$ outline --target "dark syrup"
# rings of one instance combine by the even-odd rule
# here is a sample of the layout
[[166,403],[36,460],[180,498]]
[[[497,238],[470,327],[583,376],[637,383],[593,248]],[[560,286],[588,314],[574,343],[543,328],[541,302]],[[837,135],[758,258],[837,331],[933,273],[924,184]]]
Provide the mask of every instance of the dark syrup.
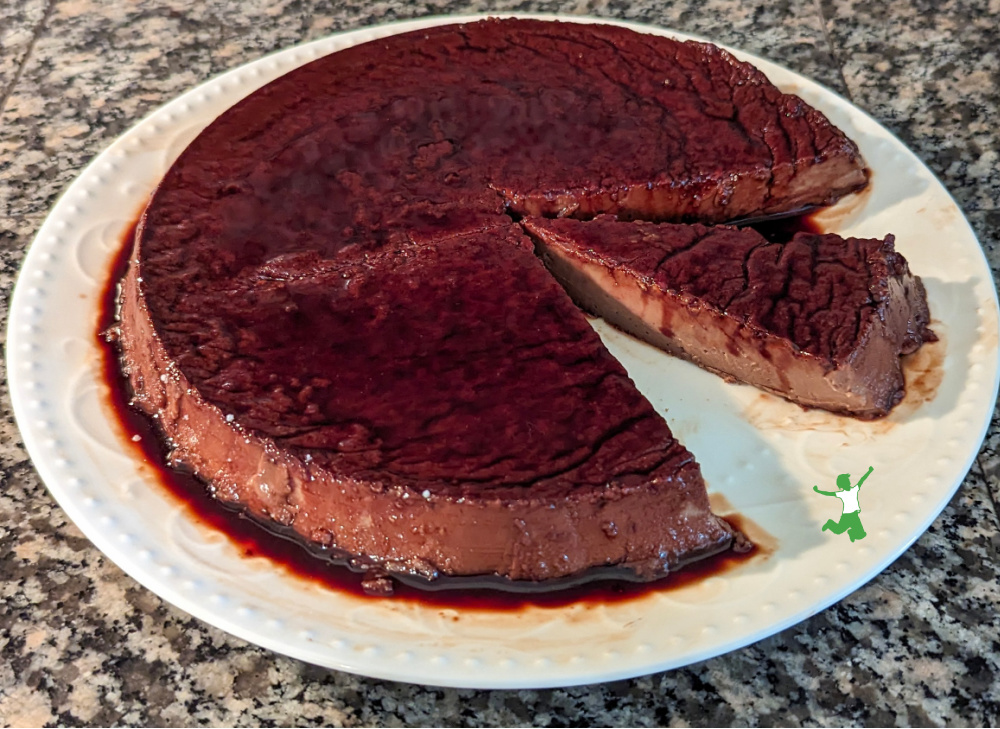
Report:
[[451,587],[447,589],[421,589],[409,583],[397,582],[392,597],[370,596],[362,587],[362,575],[325,558],[294,537],[277,533],[237,510],[214,499],[203,482],[193,475],[167,465],[166,446],[149,418],[131,407],[128,385],[120,370],[118,345],[114,337],[108,336],[117,323],[118,284],[125,275],[136,227],[134,223],[125,234],[102,295],[97,331],[102,354],[102,370],[108,404],[121,428],[120,437],[149,474],[186,510],[189,518],[204,527],[225,535],[245,558],[265,558],[296,577],[329,589],[367,599],[386,599],[415,602],[429,606],[500,611],[517,610],[528,606],[557,607],[580,603],[607,604],[642,598],[653,593],[678,589],[711,577],[724,574],[754,560],[766,559],[775,550],[772,541],[751,522],[736,514],[724,517],[735,529],[751,537],[755,544],[746,553],[728,551],[699,561],[657,581],[635,582],[619,579],[599,579],[547,592],[520,592],[502,589]]
[[785,243],[789,241],[798,233],[821,234],[825,232],[822,227],[815,219],[813,214],[806,213],[792,216],[752,222],[746,226],[754,229],[770,242],[779,243]]

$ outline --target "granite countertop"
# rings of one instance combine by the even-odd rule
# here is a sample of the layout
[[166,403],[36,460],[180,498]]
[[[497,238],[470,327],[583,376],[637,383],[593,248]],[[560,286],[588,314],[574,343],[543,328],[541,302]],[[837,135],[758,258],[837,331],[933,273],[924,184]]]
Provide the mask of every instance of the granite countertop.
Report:
[[[744,649],[682,669],[614,683],[555,690],[491,691],[436,689],[369,679],[310,666],[243,642],[180,612],[131,580],[88,542],[46,491],[20,441],[4,376],[0,391],[0,577],[0,722],[4,725],[464,725],[468,724],[611,725],[848,724],[923,725],[1000,723],[1000,512],[1000,421],[996,417],[960,491],[924,535],[879,577],[841,602],[794,627]],[[724,0],[463,3],[449,1],[352,0],[334,5],[306,0],[129,0],[7,0],[0,7],[0,281],[4,315],[22,257],[51,206],[86,163],[148,112],[205,79],[278,49],[341,30],[425,15],[510,10],[589,14],[652,23],[712,38],[772,59],[835,89],[896,133],[931,167],[955,197],[981,240],[996,279],[1000,265],[1000,130],[1000,3],[971,0],[890,0],[886,3],[828,0],[806,3]]]

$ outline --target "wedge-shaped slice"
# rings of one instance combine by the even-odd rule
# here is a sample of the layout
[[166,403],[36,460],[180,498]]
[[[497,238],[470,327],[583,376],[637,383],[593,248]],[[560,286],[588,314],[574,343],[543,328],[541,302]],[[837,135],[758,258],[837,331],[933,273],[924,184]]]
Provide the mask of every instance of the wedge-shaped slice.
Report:
[[770,242],[752,229],[625,222],[606,216],[591,221],[529,219],[523,224],[534,237],[549,268],[583,307],[654,345],[728,378],[751,384],[798,403],[868,419],[883,416],[904,397],[904,383],[900,358],[933,338],[924,288],[895,248],[892,235],[879,240],[799,233],[788,243]]
[[[420,576],[496,576],[517,582],[586,577],[596,569],[617,568],[618,576],[649,579],[730,546],[735,532],[711,513],[699,466],[605,348],[585,318],[532,252],[531,243],[515,225],[505,224],[373,253],[359,261],[330,260],[306,251],[252,260],[233,277],[192,279],[187,268],[172,268],[170,250],[139,250],[124,284],[121,329],[124,361],[138,407],[154,416],[174,449],[171,457],[208,481],[219,499],[243,506],[261,520],[279,523],[359,567]],[[172,303],[176,286],[189,290],[181,303]]]

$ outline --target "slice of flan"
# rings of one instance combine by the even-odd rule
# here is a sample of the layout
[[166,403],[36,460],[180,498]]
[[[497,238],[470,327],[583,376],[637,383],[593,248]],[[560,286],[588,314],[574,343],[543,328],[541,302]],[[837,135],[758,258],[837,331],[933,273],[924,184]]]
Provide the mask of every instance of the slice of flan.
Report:
[[581,306],[633,335],[729,379],[750,384],[800,404],[867,419],[885,416],[904,396],[904,381],[900,358],[933,338],[924,288],[919,278],[910,273],[907,262],[895,249],[892,235],[883,240],[851,238],[799,232],[788,242],[771,242],[752,229],[630,222],[603,215],[591,221],[531,218],[524,221],[548,267]]

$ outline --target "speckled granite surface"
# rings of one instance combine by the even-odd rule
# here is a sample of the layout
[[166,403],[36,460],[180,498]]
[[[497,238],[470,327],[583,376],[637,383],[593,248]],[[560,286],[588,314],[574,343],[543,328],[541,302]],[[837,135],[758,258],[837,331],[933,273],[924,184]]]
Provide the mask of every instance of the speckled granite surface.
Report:
[[[4,380],[0,393],[0,722],[5,725],[404,725],[773,725],[987,725],[1000,723],[1000,516],[1000,429],[997,418],[962,489],[925,535],[881,576],[847,599],[794,628],[742,650],[677,671],[615,683],[561,690],[501,692],[432,689],[371,680],[319,669],[246,644],[179,612],[128,578],[89,544],[47,494],[19,441]],[[10,0],[0,5],[0,283],[3,312],[24,251],[59,193],[92,157],[150,110],[203,80],[270,51],[333,32],[407,17],[507,9],[602,15],[653,23],[714,38],[776,60],[839,91],[897,133],[939,175],[969,216],[996,274],[1000,276],[1000,131],[1000,3],[976,1],[891,0],[881,4],[834,0],[800,3],[727,0],[652,2],[493,3],[358,1],[329,5],[306,0],[166,1]]]

